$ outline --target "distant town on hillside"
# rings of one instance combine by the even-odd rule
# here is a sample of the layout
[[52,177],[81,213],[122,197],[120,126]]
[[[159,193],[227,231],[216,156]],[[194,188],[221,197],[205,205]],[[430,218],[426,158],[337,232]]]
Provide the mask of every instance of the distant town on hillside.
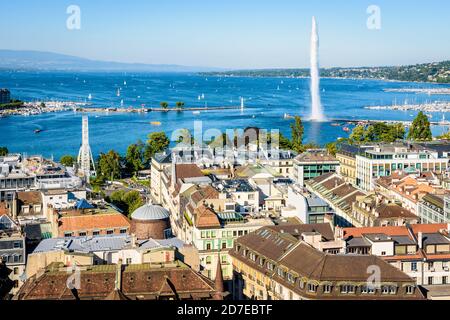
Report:
[[[338,78],[374,79],[385,80],[422,82],[445,83],[450,83],[450,61],[445,61],[441,62],[427,63],[422,64],[403,66],[369,67],[332,68],[321,69],[321,77]],[[216,72],[202,73],[205,75],[216,75],[242,77],[309,77],[310,73],[310,69],[271,69],[249,70],[239,70],[223,72]]]

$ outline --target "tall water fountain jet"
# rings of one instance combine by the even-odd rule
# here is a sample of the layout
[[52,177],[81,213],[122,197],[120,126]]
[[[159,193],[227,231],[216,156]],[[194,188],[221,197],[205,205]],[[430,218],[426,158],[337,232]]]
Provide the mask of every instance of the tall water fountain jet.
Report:
[[318,30],[316,20],[314,16],[312,19],[311,50],[310,62],[311,66],[311,87],[312,107],[312,111],[310,120],[320,122],[326,120],[322,109],[320,93],[320,84],[319,61],[319,41]]

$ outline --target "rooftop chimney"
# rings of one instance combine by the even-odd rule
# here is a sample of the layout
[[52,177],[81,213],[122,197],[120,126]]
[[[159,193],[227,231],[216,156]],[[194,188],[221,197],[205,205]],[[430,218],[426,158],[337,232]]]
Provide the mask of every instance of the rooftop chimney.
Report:
[[418,232],[418,245],[420,249],[423,249],[423,234],[422,232]]
[[136,236],[135,234],[131,234],[131,242],[132,248],[136,248],[137,246],[137,241]]
[[122,259],[119,259],[116,267],[116,271],[115,286],[115,290],[119,291],[121,290],[122,282]]

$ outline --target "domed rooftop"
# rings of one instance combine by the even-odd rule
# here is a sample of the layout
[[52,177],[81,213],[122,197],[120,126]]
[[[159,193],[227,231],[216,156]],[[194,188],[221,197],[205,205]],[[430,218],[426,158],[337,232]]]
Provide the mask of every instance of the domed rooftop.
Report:
[[164,208],[160,206],[148,204],[145,205],[139,208],[132,213],[131,218],[133,220],[147,221],[158,220],[163,220],[169,218],[169,211]]

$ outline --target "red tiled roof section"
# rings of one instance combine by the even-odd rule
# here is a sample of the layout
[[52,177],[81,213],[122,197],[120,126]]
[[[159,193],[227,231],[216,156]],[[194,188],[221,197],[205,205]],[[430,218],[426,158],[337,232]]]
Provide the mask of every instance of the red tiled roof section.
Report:
[[303,276],[320,281],[320,280],[351,281],[367,281],[368,277],[367,271],[369,267],[375,265],[380,267],[383,278],[392,281],[409,281],[412,279],[402,272],[375,256],[333,255],[325,254],[311,247],[304,243],[302,243],[293,249],[290,253],[280,260],[280,264],[294,270]]
[[204,175],[197,165],[193,164],[177,164],[176,167],[176,175],[177,179],[194,178],[199,177],[203,177]]
[[130,221],[126,217],[121,214],[101,214],[99,215],[82,215],[62,217],[58,220],[60,220],[59,232],[67,232],[82,231],[96,229],[130,228]]
[[[172,296],[176,293],[182,298],[212,298],[215,293],[214,283],[200,274],[185,266],[169,266],[131,265],[122,269],[122,280],[119,298],[134,300],[139,299],[150,300],[157,299],[161,296]],[[70,273],[61,270],[53,271],[49,269],[42,276],[28,279],[16,297],[20,300],[75,300],[74,296],[67,287],[66,283]],[[81,271],[80,286],[77,292],[81,300],[99,300],[110,299],[115,286],[116,274],[114,270],[118,267],[111,265],[105,266],[92,266],[92,271]]]
[[195,273],[192,269],[188,268],[182,269],[175,269],[147,271],[142,272],[126,271],[123,274],[122,291],[128,295],[138,295],[143,292],[146,292],[161,295],[171,295],[174,293],[168,282],[173,286],[178,294],[189,293],[193,291],[210,293],[215,290],[212,282],[208,279],[204,278],[199,274]]
[[10,212],[9,211],[6,206],[6,203],[4,203],[0,202],[0,218],[2,215],[6,215]]
[[219,197],[219,193],[216,189],[211,186],[207,186],[202,188],[192,194],[191,197],[195,204],[198,204],[204,200],[211,199],[218,199]]
[[220,228],[221,226],[220,222],[217,216],[211,209],[204,206],[205,205],[200,205],[199,207],[195,209],[195,225],[199,228]]
[[26,204],[38,204],[42,203],[41,194],[40,192],[30,191],[26,192],[18,192],[17,195],[17,199],[23,203]]
[[383,204],[376,208],[376,210],[378,213],[380,218],[396,218],[400,217],[409,218],[418,218],[417,216],[408,210],[398,205],[394,204]]
[[[343,231],[344,238],[353,237],[360,237],[364,234],[384,234],[392,236],[410,235],[406,226],[386,226],[384,227],[373,227],[351,228],[344,228]],[[434,233],[447,228],[447,224],[416,224],[411,226],[412,230],[416,236],[419,232],[426,233]]]

